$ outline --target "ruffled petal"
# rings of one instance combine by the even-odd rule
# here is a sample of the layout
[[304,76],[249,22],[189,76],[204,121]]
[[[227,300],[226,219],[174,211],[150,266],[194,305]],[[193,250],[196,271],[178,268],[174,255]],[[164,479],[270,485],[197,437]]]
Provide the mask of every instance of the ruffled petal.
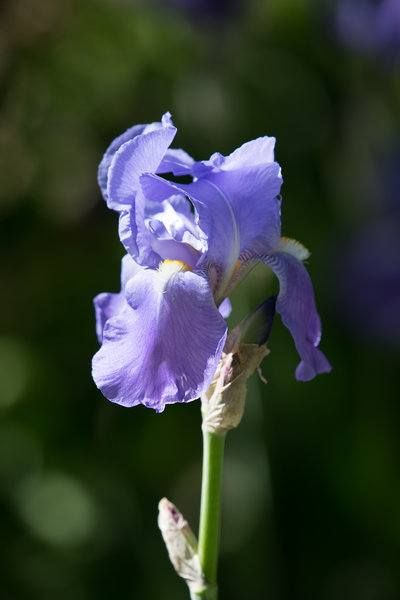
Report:
[[129,279],[141,269],[129,255],[125,255],[122,260],[121,265],[121,291],[118,293],[101,293],[96,296],[93,301],[95,310],[96,328],[96,332],[99,342],[102,343],[104,326],[107,320],[116,315],[120,312],[126,303],[124,291],[125,286]]
[[104,329],[103,345],[93,359],[93,376],[97,385],[109,400],[127,406],[133,406],[141,403],[160,412],[169,403],[186,402],[197,398],[208,388],[217,366],[226,337],[226,325],[214,303],[208,283],[203,277],[190,271],[173,273],[160,271],[144,270],[133,277],[126,286],[126,295],[128,303],[119,314],[108,321]]
[[319,316],[316,309],[312,284],[306,269],[300,260],[293,254],[276,251],[260,258],[271,267],[279,279],[280,289],[276,305],[276,310],[281,316],[283,322],[292,334],[297,350],[302,360],[296,368],[296,379],[303,381],[312,380],[316,375],[331,371],[331,366],[322,352],[317,348],[321,335],[321,325]]
[[108,201],[107,185],[108,179],[108,172],[113,158],[115,154],[123,144],[133,139],[144,132],[146,128],[146,125],[135,125],[116,138],[115,138],[106,151],[99,165],[98,172],[98,182],[103,196],[106,201]]
[[192,214],[190,210],[190,204],[185,197],[181,195],[177,195],[165,200],[159,205],[157,211],[153,211],[146,219],[148,229],[153,232],[156,238],[160,240],[174,240],[188,245],[194,250],[201,252],[207,250],[207,241],[203,233],[196,225]]
[[157,268],[161,259],[160,255],[152,248],[152,236],[145,224],[145,218],[146,200],[140,189],[137,193],[131,208],[120,213],[119,224],[119,235],[120,239],[128,253],[141,265]]
[[[170,195],[168,200],[157,199],[150,201],[144,197],[142,190],[138,190],[134,203],[129,211],[122,211],[120,215],[119,230],[120,239],[128,252],[139,264],[153,268],[157,268],[161,260],[169,259],[182,261],[194,268],[201,255],[207,251],[207,240],[205,235],[196,224],[187,199],[181,195]],[[170,194],[172,189],[167,187]]]
[[[172,123],[169,112],[163,116],[161,123],[155,123],[150,125],[139,135],[122,144],[114,154],[107,172],[107,185],[106,198],[108,206],[116,210],[127,210],[133,204],[137,192],[140,187],[139,179],[142,174],[148,172],[156,172],[166,152],[176,133],[176,129]],[[107,165],[108,157],[102,170],[102,174]]]

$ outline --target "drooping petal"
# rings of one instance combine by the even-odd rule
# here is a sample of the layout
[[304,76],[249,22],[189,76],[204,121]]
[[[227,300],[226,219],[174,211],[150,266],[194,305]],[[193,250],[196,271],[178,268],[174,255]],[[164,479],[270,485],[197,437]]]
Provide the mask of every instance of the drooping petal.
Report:
[[129,279],[141,269],[129,255],[125,255],[122,260],[121,265],[121,289],[119,293],[101,293],[96,296],[93,301],[95,310],[96,328],[96,332],[99,342],[102,343],[104,326],[107,320],[116,315],[120,312],[126,303],[124,289]]
[[[163,116],[161,123],[155,123],[150,125],[139,135],[122,144],[112,157],[107,173],[107,185],[106,198],[108,206],[116,210],[128,210],[133,204],[136,194],[140,187],[139,179],[142,174],[148,172],[156,172],[166,152],[176,133],[176,129],[172,123],[169,112]],[[104,169],[108,165],[106,159]]]
[[190,271],[179,272],[144,270],[133,277],[126,286],[127,305],[119,314],[108,321],[104,329],[103,345],[93,360],[93,376],[97,385],[109,400],[127,406],[133,406],[141,403],[160,412],[169,403],[190,401],[200,396],[209,385],[216,369],[226,336],[226,325],[214,303],[208,283],[203,277]]
[[281,316],[283,322],[292,334],[297,350],[302,360],[296,368],[296,378],[301,381],[307,381],[313,379],[316,375],[331,371],[331,366],[322,352],[317,348],[321,335],[321,324],[316,308],[312,284],[306,269],[296,254],[295,248],[287,246],[285,251],[276,251],[262,257],[263,261],[271,267],[279,279],[280,289],[276,305],[276,310]]

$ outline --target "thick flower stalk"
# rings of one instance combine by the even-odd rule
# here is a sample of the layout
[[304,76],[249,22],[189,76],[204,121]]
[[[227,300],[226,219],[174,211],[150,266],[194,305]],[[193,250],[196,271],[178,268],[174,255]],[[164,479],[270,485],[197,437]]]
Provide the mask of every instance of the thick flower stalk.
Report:
[[159,123],[134,126],[113,142],[104,156],[99,169],[99,184],[108,206],[120,213],[119,234],[128,254],[122,259],[121,290],[118,294],[100,294],[95,299],[97,331],[101,347],[93,359],[93,377],[98,387],[109,400],[127,406],[143,404],[160,412],[170,403],[191,401],[203,395],[210,386],[222,354],[227,334],[226,318],[230,312],[229,293],[258,262],[263,262],[270,266],[279,279],[280,289],[276,302],[276,309],[292,336],[301,360],[296,369],[296,379],[305,381],[330,370],[330,364],[318,347],[321,331],[311,281],[302,261],[309,255],[300,243],[281,237],[280,210],[281,169],[274,159],[274,138],[262,137],[245,144],[226,157],[216,152],[209,160],[196,162],[183,150],[169,148],[177,131],[168,112]]

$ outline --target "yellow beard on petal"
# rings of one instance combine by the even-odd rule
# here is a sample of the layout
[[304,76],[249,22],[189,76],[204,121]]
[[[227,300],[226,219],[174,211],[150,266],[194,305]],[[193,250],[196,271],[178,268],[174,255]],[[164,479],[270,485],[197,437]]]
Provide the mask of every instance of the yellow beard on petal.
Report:
[[158,288],[159,296],[157,315],[158,315],[161,309],[162,305],[162,295],[166,292],[168,287],[175,278],[175,276],[188,271],[192,271],[191,267],[183,261],[166,259],[166,260],[160,262],[158,269],[158,275],[155,280],[155,284]]
[[242,261],[237,261],[231,277],[231,281],[233,277],[241,265],[243,264]]
[[193,269],[188,264],[182,261],[166,259],[160,263],[159,268],[158,266],[158,271],[161,272],[167,276],[171,276],[178,273],[187,271],[191,271]]
[[293,239],[285,237],[281,237],[281,238],[276,249],[278,251],[287,253],[293,256],[299,260],[303,261],[310,257],[310,252],[299,242]]

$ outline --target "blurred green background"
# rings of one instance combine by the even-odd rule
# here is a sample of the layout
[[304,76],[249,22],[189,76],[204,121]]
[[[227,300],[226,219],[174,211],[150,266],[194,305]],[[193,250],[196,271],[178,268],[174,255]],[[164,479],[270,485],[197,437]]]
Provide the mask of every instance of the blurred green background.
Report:
[[[128,410],[106,401],[90,378],[91,355],[97,350],[91,297],[102,291],[118,291],[122,247],[117,237],[117,215],[107,209],[96,184],[96,168],[107,145],[130,125],[157,121],[169,109],[179,130],[174,144],[200,160],[217,151],[227,154],[247,140],[265,134],[277,137],[276,156],[283,168],[283,234],[300,240],[313,252],[308,264],[323,322],[322,348],[335,370],[305,385],[293,379],[298,359],[291,337],[277,318],[262,371],[269,384],[252,379],[244,422],[227,438],[220,575],[220,600],[395,600],[400,598],[400,412],[398,394],[400,339],[400,30],[398,21],[380,13],[394,2],[358,2],[332,2],[285,0],[139,2],[124,0],[12,0],[0,3],[0,596],[4,600],[100,600],[110,598],[184,600],[188,593],[170,565],[156,523],[158,500],[165,495],[177,504],[196,530],[200,486],[201,446],[199,403],[171,405],[159,416],[143,406]],[[233,297],[232,325],[277,288],[266,267],[260,267]]]

